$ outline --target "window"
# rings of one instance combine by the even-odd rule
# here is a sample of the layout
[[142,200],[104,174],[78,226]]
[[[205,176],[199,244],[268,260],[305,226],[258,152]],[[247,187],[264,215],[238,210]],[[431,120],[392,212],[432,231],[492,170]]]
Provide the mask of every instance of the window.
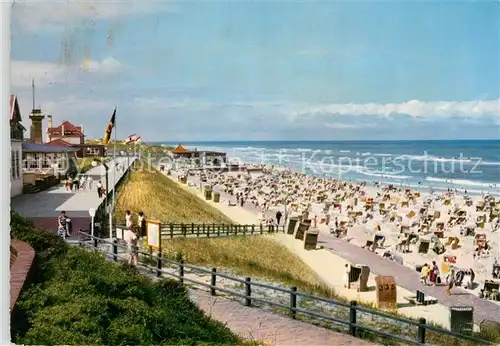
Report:
[[88,156],[99,156],[99,148],[93,148],[89,147],[86,149],[87,155]]
[[11,175],[12,179],[15,179],[15,155],[14,151],[11,151]]
[[21,175],[20,170],[20,157],[19,152],[20,151],[16,150],[15,155],[15,160],[16,174],[16,178],[19,179]]

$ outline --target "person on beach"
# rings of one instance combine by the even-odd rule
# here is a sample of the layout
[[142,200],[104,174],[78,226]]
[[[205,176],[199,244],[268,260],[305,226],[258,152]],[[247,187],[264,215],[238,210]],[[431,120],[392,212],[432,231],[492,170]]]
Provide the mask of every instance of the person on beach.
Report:
[[420,273],[420,277],[421,281],[424,285],[428,285],[428,280],[427,282],[430,272],[430,268],[428,264],[426,262],[422,267]]
[[133,225],[131,225],[129,229],[125,231],[124,237],[124,241],[125,241],[127,245],[128,259],[128,264],[130,265],[137,266],[138,262],[138,253],[137,242],[138,238],[135,232],[135,230]]
[[437,281],[440,281],[439,276],[439,269],[435,261],[432,262],[431,275],[431,281],[435,287],[437,283],[440,283]]
[[447,279],[447,287],[446,291],[447,295],[452,295],[452,294],[451,290],[454,286],[455,270],[452,268],[449,273],[446,279]]
[[277,225],[280,225],[280,222],[282,217],[282,213],[278,210],[276,214],[276,217]]
[[139,212],[138,222],[139,232],[139,237],[143,237],[147,235],[146,234],[147,222],[144,214],[141,210],[141,212]]
[[346,263],[345,266],[344,283],[344,287],[346,288],[350,288],[350,268],[348,263]]
[[131,228],[132,226],[132,216],[130,210],[126,210],[125,215],[125,225],[127,228]]

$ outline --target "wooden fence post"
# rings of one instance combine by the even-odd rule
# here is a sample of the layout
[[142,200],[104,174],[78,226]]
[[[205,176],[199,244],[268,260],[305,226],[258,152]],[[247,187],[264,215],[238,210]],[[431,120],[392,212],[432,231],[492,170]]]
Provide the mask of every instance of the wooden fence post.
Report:
[[356,309],[357,303],[356,301],[352,301],[350,302],[349,319],[349,334],[353,336],[356,336],[356,324],[357,318],[356,313],[357,313]]
[[245,280],[245,306],[250,307],[251,305],[251,279],[250,277],[246,277]]
[[112,244],[113,250],[113,260],[116,262],[118,259],[118,255],[117,257],[118,252],[118,248],[117,243],[118,245],[118,240],[116,239],[113,240],[113,246]]
[[179,281],[182,286],[184,283],[184,260],[181,259],[179,262]]
[[418,337],[418,342],[422,344],[425,344],[425,339],[426,329],[425,327],[426,323],[426,319],[424,318],[420,318],[419,321],[418,332],[417,339]]
[[212,296],[215,296],[216,294],[216,287],[215,289],[216,283],[216,268],[212,268],[211,279],[211,287],[210,291]]
[[158,252],[157,257],[157,264],[156,277],[159,278],[162,276],[162,256],[161,252]]
[[174,233],[174,227],[173,223],[170,223],[170,238],[173,239]]
[[292,319],[296,319],[296,312],[297,296],[296,291],[297,293],[297,287],[294,286],[290,288],[291,293],[290,296],[290,314]]
[[251,226],[251,235],[254,235],[255,227],[255,226],[253,223]]

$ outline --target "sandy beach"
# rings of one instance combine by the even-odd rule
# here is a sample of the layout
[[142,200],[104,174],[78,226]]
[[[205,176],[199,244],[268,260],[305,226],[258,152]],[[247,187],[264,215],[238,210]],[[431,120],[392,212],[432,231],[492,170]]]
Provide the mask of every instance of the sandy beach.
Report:
[[[172,171],[170,178],[179,183],[178,177],[187,175],[187,184],[179,184],[204,200],[203,189],[207,186],[221,195],[220,202],[206,201],[238,223],[247,224],[276,222],[276,212],[280,211],[286,218],[303,216],[312,220],[311,227],[323,234],[333,234],[344,240],[361,247],[371,244],[367,249],[398,263],[412,268],[435,261],[443,281],[451,269],[464,272],[464,285],[470,281],[470,268],[474,273],[473,283],[467,291],[479,295],[485,280],[490,279],[493,263],[498,252],[498,218],[491,219],[491,214],[495,215],[496,202],[492,197],[484,196],[471,197],[449,193],[439,195],[421,194],[409,190],[314,178],[275,167],[260,167],[260,171],[248,173],[223,173]],[[375,290],[361,293],[344,287],[342,275],[347,260],[327,250],[305,251],[301,242],[283,235],[276,235],[272,238],[286,246],[310,266],[323,281],[334,288],[344,298],[374,303],[376,299]],[[411,306],[404,298],[415,294],[398,286],[398,312],[413,318],[421,317],[449,328],[449,308],[443,305]],[[374,286],[374,275],[370,274],[368,286]],[[280,223],[285,224],[284,216]]]

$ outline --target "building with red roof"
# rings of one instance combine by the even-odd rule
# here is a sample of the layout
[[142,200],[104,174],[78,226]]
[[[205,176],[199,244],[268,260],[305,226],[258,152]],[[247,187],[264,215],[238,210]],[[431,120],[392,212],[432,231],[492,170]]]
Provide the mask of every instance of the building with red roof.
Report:
[[49,143],[56,140],[61,140],[72,145],[79,145],[84,144],[85,140],[85,136],[83,130],[83,125],[77,126],[66,120],[63,121],[59,126],[55,127],[52,126],[52,116],[48,114],[47,137],[46,143]]

